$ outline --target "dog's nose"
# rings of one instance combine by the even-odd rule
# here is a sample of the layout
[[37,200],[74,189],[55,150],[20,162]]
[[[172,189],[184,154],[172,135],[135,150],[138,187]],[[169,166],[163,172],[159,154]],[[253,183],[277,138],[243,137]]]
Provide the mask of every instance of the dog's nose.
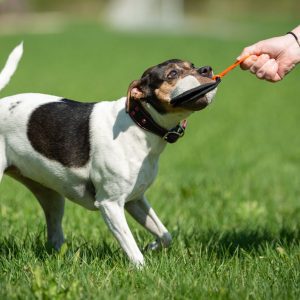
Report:
[[211,78],[213,74],[212,69],[212,67],[208,66],[202,66],[204,67],[200,67],[198,70],[198,73],[202,76]]

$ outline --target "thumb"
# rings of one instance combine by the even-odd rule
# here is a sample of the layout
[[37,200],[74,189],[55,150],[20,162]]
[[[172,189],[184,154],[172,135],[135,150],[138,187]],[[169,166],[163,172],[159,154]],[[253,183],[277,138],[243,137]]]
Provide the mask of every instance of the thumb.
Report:
[[262,54],[262,50],[260,46],[259,47],[259,43],[255,44],[254,44],[243,49],[243,50],[239,56],[238,55],[237,60],[240,60],[242,57],[250,55],[255,55],[260,56],[258,55]]

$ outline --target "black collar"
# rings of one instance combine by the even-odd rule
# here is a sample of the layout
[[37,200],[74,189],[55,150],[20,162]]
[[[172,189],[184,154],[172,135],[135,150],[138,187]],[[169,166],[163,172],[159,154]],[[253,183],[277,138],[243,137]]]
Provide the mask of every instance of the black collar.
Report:
[[185,131],[186,125],[186,120],[183,121],[181,125],[180,123],[170,130],[165,129],[156,123],[149,113],[145,110],[140,101],[132,100],[134,101],[130,101],[129,108],[127,112],[135,123],[140,127],[145,130],[153,133],[159,136],[163,139],[169,143],[175,143],[179,138],[183,136]]

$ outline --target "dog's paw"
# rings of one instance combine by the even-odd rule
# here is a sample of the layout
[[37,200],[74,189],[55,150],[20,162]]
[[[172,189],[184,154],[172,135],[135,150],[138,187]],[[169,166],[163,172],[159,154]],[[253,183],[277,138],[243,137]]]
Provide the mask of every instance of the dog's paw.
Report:
[[163,247],[162,248],[162,243],[159,241],[154,241],[150,243],[144,248],[144,251],[158,251],[162,249]]
[[144,248],[144,251],[158,251],[164,248],[169,248],[171,245],[172,241],[172,237],[170,233],[169,232],[165,232],[162,236],[163,237],[158,238],[157,240],[150,243]]
[[62,239],[56,240],[48,240],[45,245],[46,251],[49,253],[58,253],[65,250],[63,249],[68,245],[65,243],[63,237]]

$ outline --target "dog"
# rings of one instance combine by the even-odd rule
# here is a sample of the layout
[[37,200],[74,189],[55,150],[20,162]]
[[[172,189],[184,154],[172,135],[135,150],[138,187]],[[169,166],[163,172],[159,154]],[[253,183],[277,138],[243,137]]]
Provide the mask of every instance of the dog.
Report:
[[[216,87],[200,98],[194,95],[192,101],[172,104],[173,99],[201,86],[212,83],[212,68],[208,66],[197,68],[190,62],[177,59],[171,59],[146,70],[139,80],[135,80],[129,85],[127,96],[115,101],[106,101],[95,103],[78,102],[51,95],[32,93],[19,94],[2,98],[0,104],[0,179],[5,173],[26,186],[38,200],[44,212],[47,226],[47,243],[58,251],[64,242],[64,236],[61,224],[64,212],[64,197],[90,210],[100,211],[107,225],[132,263],[137,266],[145,265],[144,258],[128,226],[125,216],[125,208],[132,217],[157,238],[149,245],[148,249],[157,249],[170,246],[172,238],[170,234],[146,199],[145,192],[153,182],[157,174],[159,157],[168,142],[173,143],[184,134],[185,126],[183,121],[192,113],[202,109],[212,102],[216,92]],[[23,44],[14,49],[0,75],[0,89],[4,88],[14,73],[23,53]]]

